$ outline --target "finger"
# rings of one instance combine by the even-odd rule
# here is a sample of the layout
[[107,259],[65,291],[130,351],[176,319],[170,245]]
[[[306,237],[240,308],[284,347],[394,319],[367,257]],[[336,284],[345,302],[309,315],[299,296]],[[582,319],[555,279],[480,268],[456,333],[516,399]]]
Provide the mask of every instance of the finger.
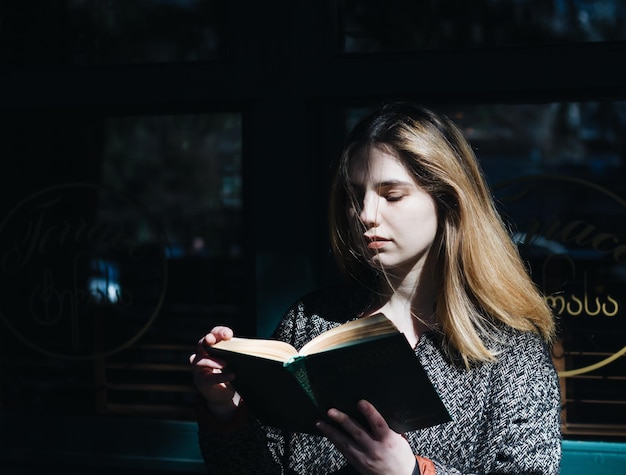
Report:
[[367,450],[367,448],[371,446],[372,438],[367,430],[353,419],[343,412],[333,408],[328,411],[327,415],[330,419],[338,424],[353,442],[355,444],[360,448]]
[[226,363],[222,360],[211,357],[209,357],[205,352],[201,354],[196,353],[189,356],[189,362],[195,366],[200,366],[222,370],[226,367]]
[[381,440],[389,433],[390,429],[385,419],[375,407],[368,400],[361,400],[356,404],[359,411],[363,414],[369,425],[371,437],[376,440]]
[[234,373],[230,372],[226,372],[222,373],[208,373],[204,375],[204,383],[208,385],[217,385],[224,384],[232,382],[235,378],[234,377]]
[[218,341],[223,340],[230,340],[234,335],[233,331],[231,328],[224,326],[217,326],[212,329],[211,332],[216,338]]
[[213,328],[210,332],[201,338],[198,342],[198,346],[199,348],[205,345],[211,346],[220,341],[225,340],[230,340],[234,335],[233,331],[231,328],[224,326],[218,326]]
[[235,373],[231,371],[221,369],[208,366],[194,365],[193,371],[195,380],[207,385],[214,385],[232,382],[235,378]]
[[[316,426],[325,437],[336,447],[338,451],[342,453],[348,462],[355,467],[364,466],[367,462],[369,449],[363,446],[363,442],[355,440],[349,433],[333,425],[323,421],[317,421]],[[332,411],[330,413],[336,421],[335,415],[339,416]],[[341,415],[338,419],[342,419]]]
[[352,457],[359,450],[355,445],[353,440],[348,435],[348,434],[328,423],[323,421],[318,421],[316,424],[316,428],[331,442],[336,446],[338,450],[348,458]]

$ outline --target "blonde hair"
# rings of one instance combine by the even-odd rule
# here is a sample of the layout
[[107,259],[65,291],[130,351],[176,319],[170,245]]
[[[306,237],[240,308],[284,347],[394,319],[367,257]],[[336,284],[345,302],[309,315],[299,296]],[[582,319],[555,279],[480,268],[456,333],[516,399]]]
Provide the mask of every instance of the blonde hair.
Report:
[[331,188],[329,220],[332,249],[340,269],[344,274],[362,283],[377,279],[377,271],[367,264],[357,239],[351,235],[354,201],[354,192],[351,188],[349,177],[350,162],[356,154],[373,146],[383,147],[397,155],[420,184],[436,201],[440,230],[431,250],[435,261],[436,314],[447,344],[458,351],[466,364],[495,360],[494,344],[502,337],[498,328],[501,324],[523,331],[537,332],[545,341],[551,341],[555,331],[554,319],[549,306],[531,279],[515,245],[497,209],[473,150],[458,127],[449,119],[422,108],[401,103],[387,105],[363,118],[351,132],[339,161]]

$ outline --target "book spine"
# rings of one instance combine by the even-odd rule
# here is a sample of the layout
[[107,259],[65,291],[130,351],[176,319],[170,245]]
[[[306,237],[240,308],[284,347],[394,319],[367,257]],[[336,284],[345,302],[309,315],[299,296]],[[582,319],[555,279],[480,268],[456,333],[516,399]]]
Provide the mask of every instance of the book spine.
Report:
[[318,402],[315,396],[315,393],[311,384],[305,362],[306,357],[300,356],[294,356],[287,361],[283,365],[295,378],[304,391],[313,403],[317,409],[320,409]]

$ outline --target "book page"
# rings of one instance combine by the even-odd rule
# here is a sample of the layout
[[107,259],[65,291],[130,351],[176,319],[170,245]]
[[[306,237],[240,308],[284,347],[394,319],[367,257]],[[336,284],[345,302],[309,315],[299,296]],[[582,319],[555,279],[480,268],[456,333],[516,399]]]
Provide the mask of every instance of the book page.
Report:
[[306,355],[328,350],[374,338],[392,333],[399,332],[394,324],[381,313],[380,313],[348,322],[323,333],[304,345],[300,352],[301,355]]
[[288,343],[277,340],[271,340],[255,339],[236,337],[229,340],[224,340],[219,342],[213,346],[214,348],[234,352],[285,362],[295,355],[297,355],[296,349]]

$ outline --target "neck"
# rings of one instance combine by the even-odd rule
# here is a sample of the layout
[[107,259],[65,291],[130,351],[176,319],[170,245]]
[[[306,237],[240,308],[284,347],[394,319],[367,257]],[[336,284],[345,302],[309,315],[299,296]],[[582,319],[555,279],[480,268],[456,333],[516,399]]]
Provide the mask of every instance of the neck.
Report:
[[387,316],[405,335],[412,346],[416,344],[422,334],[427,331],[436,323],[435,310],[436,296],[432,274],[421,269],[418,273],[410,273],[403,276],[388,276],[383,285],[383,298],[379,310]]

